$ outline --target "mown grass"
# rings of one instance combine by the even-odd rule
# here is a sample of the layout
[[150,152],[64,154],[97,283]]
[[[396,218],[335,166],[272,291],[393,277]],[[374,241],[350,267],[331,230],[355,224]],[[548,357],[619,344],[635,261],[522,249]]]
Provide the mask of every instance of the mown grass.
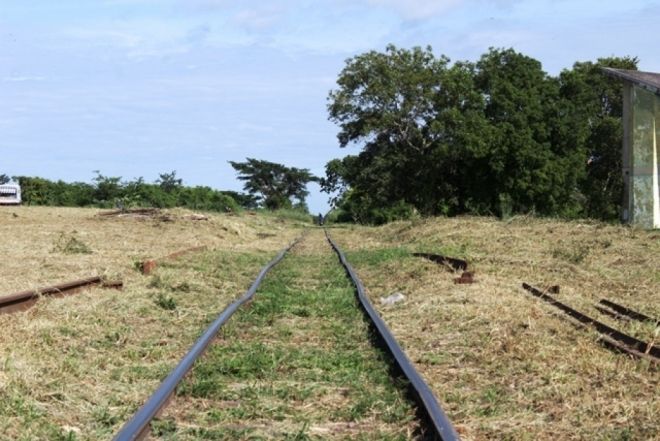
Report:
[[[183,352],[226,305],[237,295],[243,292],[261,267],[271,256],[265,253],[243,253],[216,251],[187,257],[160,267],[154,276],[142,280],[142,287],[129,287],[121,293],[96,290],[61,299],[48,299],[29,312],[32,316],[26,332],[31,336],[25,348],[15,347],[0,369],[3,394],[0,398],[0,426],[9,436],[3,439],[49,439],[86,440],[109,439],[174,366]],[[79,308],[87,302],[85,310]],[[24,318],[17,316],[2,319]],[[29,357],[38,357],[37,362]]]
[[288,257],[268,276],[251,305],[237,315],[223,331],[221,337],[178,392],[177,400],[159,425],[166,424],[174,430],[155,429],[153,435],[165,439],[368,439],[388,440],[411,439],[416,423],[413,409],[405,396],[405,384],[392,380],[386,355],[371,345],[368,327],[357,305],[353,288],[319,231],[306,240],[318,245],[310,252],[298,250]]
[[[43,298],[29,311],[0,316],[3,332],[0,336],[0,440],[109,440],[170,371],[207,325],[232,300],[243,293],[263,265],[300,231],[288,224],[257,216],[211,216],[210,221],[194,222],[185,219],[186,212],[174,212],[173,221],[165,223],[130,219],[95,218],[96,210],[17,207],[18,218],[8,217],[0,209],[0,232],[6,232],[6,240],[0,244],[0,250],[8,263],[0,288],[6,293],[103,273],[124,280],[123,292],[96,288],[62,298]],[[147,257],[159,257],[196,244],[208,244],[209,251],[191,254],[161,264],[152,276],[144,277],[132,264]],[[75,224],[75,236],[93,249],[91,254],[53,251],[53,242]],[[266,232],[274,235],[264,238],[258,236]]]
[[[601,314],[593,307],[603,297],[658,317],[660,246],[658,233],[602,224],[515,217],[505,223],[494,219],[469,217],[394,223],[377,228],[353,227],[331,232],[361,277],[373,302],[439,399],[464,440],[660,440],[660,425],[656,416],[660,413],[659,372],[648,361],[632,359],[598,345],[596,333],[570,325],[556,310],[528,294],[520,287],[523,280],[543,288],[557,284],[562,289],[554,297],[593,317],[645,341],[658,343],[660,329],[651,324],[622,322]],[[448,270],[426,259],[405,257],[406,250],[430,252],[468,259],[477,283],[470,285],[455,285]],[[395,291],[405,294],[404,302],[385,306],[376,300]]]

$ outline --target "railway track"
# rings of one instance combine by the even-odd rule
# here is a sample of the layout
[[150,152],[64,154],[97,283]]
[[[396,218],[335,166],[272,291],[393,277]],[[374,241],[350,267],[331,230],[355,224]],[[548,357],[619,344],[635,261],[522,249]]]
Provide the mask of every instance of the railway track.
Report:
[[[338,401],[351,412],[357,412],[355,406],[349,406],[352,398],[359,401],[360,395],[391,397],[392,402],[381,410],[380,414],[391,413],[398,406],[411,409],[413,415],[392,413],[378,426],[400,431],[395,420],[416,428],[413,436],[422,439],[457,440],[459,437],[428,386],[408,359],[398,343],[366,297],[363,285],[343,253],[326,232],[327,244],[317,230],[312,236],[299,239],[284,249],[264,267],[246,293],[226,308],[207,329],[147,401],[116,435],[115,440],[143,439],[150,432],[152,420],[167,412],[166,408],[178,389],[192,391],[209,388],[211,384],[234,378],[227,375],[249,370],[245,363],[235,361],[247,356],[267,359],[250,384],[256,389],[264,380],[269,386],[255,395],[272,393],[277,384],[287,384],[286,396],[311,395],[309,405],[324,408],[324,396],[316,397],[307,385],[297,392],[290,391],[296,385],[312,384],[331,391],[340,391]],[[251,307],[232,321],[233,331],[227,331],[234,339],[223,339],[223,345],[213,345],[220,330],[239,308],[249,302]],[[369,429],[357,423],[349,423],[341,428],[350,436]],[[269,272],[284,260],[284,266],[267,279],[264,293],[254,296]],[[283,404],[278,407],[270,403],[266,413],[272,412],[272,407],[285,408],[279,419],[286,419],[287,412],[299,412],[302,408],[289,408]],[[203,383],[204,372],[224,372],[225,377]],[[313,246],[325,248],[325,257],[305,254],[305,249]],[[397,400],[400,393],[406,396],[407,391],[417,403],[417,408]],[[322,415],[334,412],[333,422],[345,415],[341,409],[332,408],[320,411]],[[303,263],[308,263],[318,274],[300,273]],[[336,430],[336,426],[317,426],[309,428],[323,434],[325,430]],[[377,350],[369,340],[370,331],[385,351]],[[228,401],[223,391],[211,392],[211,397],[220,396],[228,403],[236,404],[236,400]],[[402,387],[401,378],[391,378],[392,371],[403,375],[405,387]],[[295,320],[296,325],[280,328],[278,324]],[[258,404],[252,404],[247,413],[257,412],[260,408]],[[360,366],[363,372],[347,370],[347,366]],[[312,335],[332,328],[335,334]],[[219,366],[228,363],[232,359],[237,365],[230,368]],[[275,335],[278,328],[285,337],[281,342]],[[351,291],[356,295],[363,312],[359,311]],[[332,248],[336,253],[341,265],[329,254]],[[343,376],[335,377],[333,372],[339,368]],[[359,381],[348,381],[352,372]],[[205,360],[197,361],[210,348]],[[340,274],[344,271],[349,276],[350,282]],[[353,334],[364,327],[364,334]],[[334,386],[337,382],[346,384],[339,388]],[[192,380],[188,376],[194,365]],[[304,412],[313,412],[304,406]],[[411,426],[411,418],[417,421]]]
[[[585,351],[587,353],[601,357],[608,363],[610,362],[620,364],[631,369],[639,369],[644,375],[648,375],[657,373],[656,368],[660,359],[658,351],[659,345],[654,341],[652,325],[657,327],[660,322],[658,319],[657,314],[653,314],[653,308],[646,307],[643,302],[626,306],[620,304],[612,301],[613,300],[620,301],[612,296],[612,300],[600,299],[600,295],[596,297],[577,296],[570,298],[571,290],[568,290],[568,295],[562,291],[562,295],[552,295],[559,294],[559,286],[547,287],[545,284],[543,289],[534,288],[530,285],[524,286],[534,297],[529,297],[523,304],[522,311],[525,307],[525,302],[528,302],[527,307],[533,302],[538,302],[540,298],[545,305],[543,308],[550,312],[551,309],[558,308],[569,320],[563,323],[565,327],[560,329],[560,338],[555,339],[560,347],[568,346],[568,342],[561,331],[574,331],[566,327],[566,323],[572,323],[581,327],[583,334],[588,334],[589,337],[595,337],[587,339],[580,338],[580,344],[584,344],[583,349],[589,350],[588,345],[592,345],[596,349],[592,352]],[[208,354],[211,350],[207,351],[207,347],[211,349],[216,346],[220,346],[225,348],[229,345],[243,340],[244,335],[242,335],[241,326],[236,323],[240,318],[242,324],[249,324],[249,322],[243,320],[243,316],[251,316],[256,309],[262,310],[262,305],[270,302],[271,306],[280,304],[284,297],[275,296],[270,293],[273,283],[265,283],[266,291],[259,287],[259,293],[254,297],[244,298],[231,306],[235,306],[235,311],[241,311],[241,313],[235,315],[229,323],[229,318],[233,312],[227,314],[227,311],[224,312],[225,322],[219,325],[216,330],[217,333],[221,328],[220,338],[214,337],[207,341],[207,346],[201,348],[196,348],[197,356],[193,357],[187,368],[183,368],[182,380],[178,382],[166,393],[161,395],[159,404],[154,408],[155,410],[151,418],[157,417],[156,427],[158,427],[159,422],[168,421],[163,419],[164,414],[167,419],[170,415],[174,415],[174,418],[178,417],[177,412],[172,413],[168,413],[168,409],[175,408],[177,401],[182,400],[188,402],[193,402],[199,398],[198,392],[193,390],[199,386],[205,386],[199,380],[200,375],[196,374],[192,375],[186,375],[191,369],[196,373],[200,363],[205,363],[208,368],[212,361],[218,361],[215,357],[206,356],[200,360],[202,352]],[[427,373],[433,370],[446,372],[447,366],[442,364],[435,360],[425,358],[426,354],[448,354],[457,346],[457,351],[462,349],[459,345],[453,346],[454,342],[446,342],[445,338],[448,333],[454,330],[450,327],[453,326],[456,330],[460,324],[463,317],[460,316],[452,322],[451,326],[443,328],[439,327],[427,329],[421,331],[427,333],[425,337],[438,339],[445,343],[443,346],[434,346],[430,348],[424,345],[424,340],[421,345],[415,341],[416,334],[412,332],[406,332],[409,328],[401,327],[399,323],[396,321],[397,317],[393,314],[388,316],[388,322],[397,330],[397,334],[402,340],[410,354],[416,355],[415,361],[429,378],[436,378],[434,384],[438,392],[437,386],[442,385],[452,392],[460,388],[453,386],[449,387],[442,381],[437,381],[438,376],[433,377]],[[355,276],[355,272],[347,260],[345,255],[338,248],[334,248],[344,268],[341,272],[343,277],[344,270],[348,274],[355,286],[350,288],[350,291],[356,290],[357,298],[360,302],[356,311],[364,310],[360,314],[364,314],[367,318],[367,322],[375,329],[374,334],[377,336],[378,342],[385,352],[389,353],[389,359],[393,366],[399,371],[406,371],[405,365],[410,363],[407,359],[406,355],[401,349],[397,341],[392,337],[389,339],[385,337],[387,328],[373,308],[368,299],[364,294],[364,288],[361,281]],[[401,253],[397,254],[389,266],[385,265],[381,266],[369,263],[364,263],[370,260],[365,258],[356,252],[355,254],[349,254],[349,256],[355,256],[354,263],[362,276],[369,287],[381,287],[388,286],[387,291],[382,292],[391,292],[388,287],[391,287],[390,280],[399,280],[393,270],[399,266],[398,260],[401,256],[408,257],[410,255],[427,259],[440,265],[453,273],[457,271],[466,271],[468,268],[468,263],[462,260],[436,254],[424,253]],[[416,373],[414,367],[410,366],[413,372],[408,372],[407,387],[410,386],[412,398],[418,403],[419,414],[420,420],[424,419],[423,426],[427,432],[440,439],[453,439],[452,436],[456,436],[450,423],[447,419],[432,393],[424,383],[419,383],[413,379]],[[103,281],[98,278],[91,278],[80,281],[27,291],[20,293],[16,293],[4,302],[0,298],[0,313],[4,312],[9,312],[13,310],[21,310],[27,308],[32,303],[38,300],[41,296],[50,295],[61,296],[81,290],[94,285],[100,285]],[[302,264],[303,261],[302,256],[295,257],[298,252],[308,244],[307,240],[295,243],[278,257],[277,262],[271,262],[271,265],[265,269],[267,272],[281,261],[284,261],[288,267],[294,266],[307,266]],[[482,424],[482,421],[487,420],[481,415],[477,415],[479,417],[465,423],[466,418],[457,416],[457,418],[461,418],[460,423],[461,434],[466,437],[472,439],[474,433],[483,434],[472,428]],[[339,424],[335,427],[339,430],[346,430],[345,437],[350,438],[359,433],[363,430],[367,431],[373,429],[359,423],[352,425],[347,424],[346,427],[341,427]],[[409,320],[412,315],[409,312],[416,314],[420,311],[412,309],[415,305],[410,302],[405,302],[401,306],[396,309],[387,310],[386,314],[390,314],[391,312],[400,313],[405,316],[403,320]],[[334,426],[324,426],[312,423],[310,427],[301,426],[297,428],[302,432],[311,430],[310,434],[324,438],[322,430],[335,430]],[[262,333],[259,335],[255,333],[252,337],[256,340],[259,336],[268,342],[262,346],[256,345],[254,347],[266,354],[270,355],[269,351],[272,341],[268,340],[270,338],[268,334],[272,330],[268,328],[264,328]],[[303,317],[308,314],[312,316],[316,315],[317,313],[308,309],[306,305],[298,307],[295,302],[301,299],[289,298],[290,302],[287,307],[295,308],[295,315],[299,315]],[[481,358],[475,363],[464,370],[472,369],[476,371],[484,372],[483,376],[486,377],[489,372],[488,367]],[[621,380],[621,390],[627,389],[629,390],[633,389],[634,384],[645,384],[646,379],[641,376],[633,377],[637,381],[630,381],[628,384]],[[178,257],[182,254],[194,252],[201,250],[203,248],[191,248],[157,259],[152,260],[156,262]],[[474,291],[461,291],[462,298],[471,300],[476,304],[483,303],[483,299],[477,298]],[[433,310],[433,315],[429,315],[428,323],[437,324],[438,322],[437,308],[438,304],[437,301],[426,309]],[[222,423],[218,422],[218,426],[223,425],[227,427],[228,433],[232,433],[242,426],[234,420],[227,424],[222,419]],[[147,424],[141,428],[138,437],[146,435],[151,430],[152,435],[158,436],[161,433],[153,431],[153,428],[148,421]],[[515,356],[515,352],[508,347],[503,346],[502,351],[508,351],[502,356],[507,357],[506,363],[514,362]],[[356,249],[360,249],[359,242],[360,238],[347,239],[344,243],[347,248],[351,248],[352,244]],[[613,356],[606,351],[598,349],[598,345],[594,345],[595,341],[619,352],[619,354]],[[348,390],[340,390],[339,399],[346,399],[347,404],[353,393]],[[222,410],[219,414],[225,415],[233,413],[236,414],[245,410],[236,408]],[[647,360],[653,363],[652,369],[648,369],[647,363],[633,363],[632,356],[638,359]],[[331,255],[332,259],[328,260],[324,265],[335,265],[336,257],[330,253],[330,248],[324,243],[327,252]],[[306,279],[299,281],[298,279],[289,281],[301,285],[309,285],[311,280],[308,274]],[[282,439],[281,432],[266,432],[268,438],[273,438]],[[229,399],[223,402],[229,407],[238,406],[238,400]],[[318,397],[313,397],[312,404],[321,408],[323,399]],[[163,352],[169,351],[171,364],[173,357],[178,357],[179,352],[170,351],[170,348],[164,348]],[[651,433],[654,426],[649,423],[647,429],[641,428],[639,433]],[[324,297],[327,293],[320,290],[316,300],[321,302],[325,301]],[[436,271],[438,276],[443,278],[444,281],[448,281],[446,271]],[[246,273],[246,278],[254,277],[256,266]],[[418,286],[428,286],[428,279],[420,279]],[[241,345],[236,344],[235,351],[232,355],[237,357],[241,349]],[[502,320],[501,323],[508,324],[517,322],[506,316],[506,320]],[[589,311],[591,307],[595,308],[602,314],[600,317]],[[303,389],[303,391],[296,391],[290,396],[297,397],[306,393]],[[516,290],[520,292],[515,294],[515,290],[507,290],[513,292],[515,296],[528,296],[528,294],[520,294],[524,290]],[[181,428],[188,430],[192,425],[185,421]],[[289,368],[285,368],[286,376],[292,376],[293,371]],[[437,294],[445,295],[446,293],[444,286],[438,290]],[[281,277],[280,270],[278,266],[277,271],[273,271],[278,278],[287,279]],[[300,337],[294,329],[292,336],[292,341]],[[223,274],[222,276],[218,276],[217,280],[227,280],[227,274]],[[222,432],[220,439],[231,439],[231,436],[227,436]],[[352,343],[350,340],[361,338],[352,336],[347,339],[347,344]],[[331,245],[335,245],[330,236],[325,236]],[[434,266],[430,265],[425,265],[429,268],[429,272],[435,271]],[[495,433],[499,434],[499,428],[492,429],[491,435]],[[230,256],[226,262],[234,262],[234,256]],[[498,324],[490,325],[496,321],[492,321],[486,325],[493,328]],[[406,270],[405,265],[400,265],[402,269],[404,276]],[[387,423],[394,426],[400,422],[396,421]],[[273,236],[259,233],[259,237],[263,239],[262,234],[266,237]],[[253,296],[257,290],[253,284],[252,294]],[[572,409],[579,409],[579,405],[573,404]],[[234,387],[238,382],[233,380],[230,384]],[[553,328],[548,335],[556,333],[555,328]],[[270,393],[264,389],[259,389],[259,393],[265,392]],[[99,437],[108,436],[107,432],[99,435]],[[285,389],[278,389],[276,393],[282,393]],[[381,276],[388,283],[381,283]],[[274,319],[276,323],[278,318],[269,317],[268,320]],[[261,426],[259,430],[271,430]],[[137,439],[137,437],[133,438],[118,438],[115,439]],[[573,309],[573,305],[584,312]],[[513,417],[509,420],[514,421],[515,414],[512,412]],[[409,262],[411,265],[415,260],[411,258]],[[601,372],[597,369],[592,369],[592,372]],[[252,393],[257,389],[247,389]],[[146,396],[146,393],[142,392],[139,396]],[[449,428],[449,436],[446,432],[445,428]],[[630,308],[628,306],[636,307],[637,311]],[[381,387],[382,385],[375,384],[375,388]],[[275,425],[279,424],[277,420],[273,420]],[[331,387],[324,383],[323,383],[323,387]],[[246,427],[253,425],[252,423],[247,423]],[[259,265],[263,264],[264,260],[260,260]],[[567,360],[566,365],[574,360]],[[581,378],[589,378],[588,376],[582,375]],[[213,403],[213,398],[206,401]],[[370,383],[366,389],[373,387]],[[332,284],[327,281],[321,284]],[[527,331],[516,331],[524,334]],[[204,268],[205,276],[208,268]],[[382,268],[390,268],[386,272]],[[520,329],[528,329],[521,325]],[[261,279],[265,274],[262,270]],[[415,293],[414,288],[411,288],[411,292]],[[408,300],[413,300],[412,294]],[[441,367],[428,367],[431,366],[438,366],[439,363]],[[125,414],[120,419],[127,418]],[[155,279],[163,274],[154,276]],[[240,264],[233,269],[240,268]],[[5,311],[3,304],[8,308]],[[192,329],[197,326],[193,323]],[[645,401],[649,402],[648,395]],[[183,436],[181,439],[190,439]],[[269,275],[267,281],[272,279]],[[553,308],[547,307],[549,303]],[[286,382],[283,380],[278,380],[282,383]],[[126,412],[123,407],[121,412]],[[487,427],[485,422],[482,427]],[[597,320],[605,320],[601,323]],[[598,332],[598,338],[596,338],[596,332]],[[160,340],[156,344],[161,345]],[[163,360],[159,354],[159,360]],[[521,357],[519,358],[523,360],[528,360]],[[564,303],[559,302],[558,299],[560,299]],[[359,419],[354,419],[353,421],[359,421]],[[352,298],[349,292],[348,297]],[[591,396],[598,396],[595,393]],[[300,398],[293,398],[294,401]],[[247,307],[242,309],[242,305]],[[180,307],[180,312],[184,309]],[[508,333],[508,328],[504,330]],[[625,331],[628,335],[620,331]],[[413,339],[409,339],[412,334]],[[495,343],[500,343],[496,339]],[[465,365],[461,365],[462,370]],[[558,365],[558,370],[562,367]],[[322,384],[320,382],[312,384]],[[401,404],[401,408],[406,407]],[[401,424],[406,424],[405,420]],[[419,435],[419,433],[414,433],[414,435]],[[481,436],[476,436],[476,438],[481,438]],[[317,283],[316,288],[320,287]],[[626,354],[630,355],[631,357],[627,357]],[[346,396],[341,395],[345,392]],[[190,295],[188,299],[193,298]],[[196,298],[191,301],[197,301]],[[484,317],[483,314],[478,317]],[[547,333],[541,333],[545,336]],[[569,337],[574,336],[571,333]],[[477,400],[471,398],[474,402]],[[460,412],[463,413],[463,407]],[[282,417],[279,414],[277,418]],[[587,431],[592,429],[583,429]],[[384,327],[385,331],[380,328]],[[299,349],[294,347],[293,350]],[[150,378],[153,379],[152,373]],[[511,398],[511,402],[515,401]],[[143,262],[142,267],[145,267]],[[542,328],[541,331],[546,331]],[[221,350],[220,355],[223,355]],[[142,379],[137,380],[142,382]],[[309,397],[304,399],[309,400]],[[392,417],[389,414],[388,418]],[[165,438],[170,438],[166,435]],[[410,340],[403,340],[406,338]],[[637,339],[633,338],[634,335]],[[554,326],[554,320],[552,320]],[[655,335],[657,336],[657,330]],[[176,397],[172,396],[176,394]],[[648,427],[651,427],[650,431]]]

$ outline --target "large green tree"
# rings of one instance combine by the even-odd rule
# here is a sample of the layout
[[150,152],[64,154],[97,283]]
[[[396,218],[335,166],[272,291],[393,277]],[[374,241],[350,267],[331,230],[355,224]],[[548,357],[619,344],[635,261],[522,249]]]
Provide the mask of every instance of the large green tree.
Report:
[[250,194],[258,197],[261,205],[269,209],[290,208],[294,206],[294,199],[297,207],[306,207],[305,200],[309,193],[306,187],[307,183],[318,180],[306,169],[301,169],[267,161],[247,158],[245,162],[239,162],[229,161],[232,166],[239,174],[238,179],[245,182],[244,189]]
[[603,75],[602,67],[637,70],[638,59],[633,57],[610,57],[599,59],[595,62],[576,62],[571,69],[566,69],[559,75],[563,123],[559,134],[560,142],[568,147],[575,146],[584,154],[581,168],[583,172],[579,184],[585,216],[606,219],[617,219],[623,195],[622,164],[622,141],[623,131],[622,116],[623,110],[622,93],[622,81]]
[[[362,150],[357,156],[329,163],[326,177],[321,186],[327,191],[342,190],[342,201],[352,207],[353,217],[360,221],[385,221],[398,214],[416,210],[429,214],[448,211],[454,199],[452,179],[455,168],[451,163],[455,155],[450,149],[460,147],[470,136],[469,131],[473,125],[481,126],[480,115],[473,112],[476,101],[477,109],[481,99],[463,80],[470,79],[470,65],[460,64],[448,69],[449,60],[445,57],[436,58],[430,48],[406,50],[389,45],[384,53],[372,51],[348,60],[338,79],[338,89],[330,93],[328,108],[331,120],[340,126],[338,137],[341,147],[354,143],[362,144]],[[445,179],[439,179],[438,170],[445,171]]]
[[579,63],[556,78],[545,73],[539,61],[510,49],[491,49],[476,62],[458,62],[451,65],[446,57],[435,57],[430,48],[400,49],[389,45],[384,53],[371,51],[348,60],[337,81],[338,88],[329,94],[329,119],[339,125],[338,137],[341,148],[353,143],[362,147],[357,154],[329,162],[326,167],[326,176],[321,182],[323,190],[334,194],[333,201],[348,217],[361,222],[384,222],[417,211],[426,215],[468,213],[501,215],[532,212],[544,215],[613,217],[620,200],[620,106],[621,86],[603,76],[599,68],[603,65],[635,69],[636,60],[631,58],[601,60],[597,63]]
[[580,209],[576,196],[582,158],[582,154],[573,155],[557,144],[552,134],[561,123],[559,116],[559,82],[542,71],[541,62],[510,49],[503,50],[492,49],[476,63],[475,82],[477,89],[485,98],[484,112],[489,125],[487,145],[487,167],[481,175],[481,185],[488,190],[488,198],[485,202],[497,212],[534,212],[547,215],[554,214],[575,215]]

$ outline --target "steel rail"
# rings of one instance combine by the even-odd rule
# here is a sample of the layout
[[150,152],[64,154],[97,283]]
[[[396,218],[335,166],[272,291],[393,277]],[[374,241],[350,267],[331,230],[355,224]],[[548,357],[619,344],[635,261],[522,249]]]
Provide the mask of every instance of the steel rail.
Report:
[[436,254],[421,252],[416,252],[411,254],[416,257],[421,257],[425,258],[434,262],[448,267],[455,271],[463,271],[467,270],[468,266],[468,262],[465,260]]
[[608,344],[633,355],[656,362],[660,361],[660,347],[657,347],[650,343],[646,343],[633,337],[619,331],[578,311],[546,294],[540,290],[526,283],[523,283],[523,288],[535,296],[549,303],[562,311],[583,325],[588,326],[593,326],[600,335],[602,340]]
[[218,333],[220,329],[241,306],[252,299],[262,281],[268,272],[281,261],[287,252],[302,239],[298,238],[285,248],[261,270],[257,277],[243,296],[229,305],[211,324],[174,369],[165,379],[142,407],[134,414],[133,418],[124,425],[113,439],[117,441],[131,441],[141,439],[147,435],[150,423],[168,403],[176,388]]
[[427,416],[437,437],[443,441],[460,440],[458,434],[437,400],[430,388],[415,368],[383,320],[373,307],[366,294],[363,284],[339,247],[332,239],[326,229],[324,229],[326,237],[331,246],[338,256],[341,263],[356,287],[359,301],[402,372],[408,380],[422,408],[421,409]]
[[655,324],[656,327],[660,326],[660,320],[655,319],[626,307],[606,299],[601,299],[599,303],[608,307],[615,311],[619,314],[638,321],[645,322],[649,322]]
[[53,296],[60,297],[78,292],[89,287],[98,285],[105,286],[112,288],[122,288],[122,282],[105,282],[102,277],[95,276],[88,278],[64,283],[37,289],[20,292],[5,296],[0,298],[0,314],[9,313],[26,310],[36,303],[41,296]]

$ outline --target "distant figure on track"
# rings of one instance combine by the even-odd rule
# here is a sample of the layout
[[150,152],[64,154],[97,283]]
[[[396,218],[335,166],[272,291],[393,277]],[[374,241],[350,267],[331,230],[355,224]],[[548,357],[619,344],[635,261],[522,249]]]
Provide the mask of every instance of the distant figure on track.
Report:
[[319,212],[318,219],[318,224],[319,226],[323,226],[324,222],[324,218],[322,214],[320,213]]

